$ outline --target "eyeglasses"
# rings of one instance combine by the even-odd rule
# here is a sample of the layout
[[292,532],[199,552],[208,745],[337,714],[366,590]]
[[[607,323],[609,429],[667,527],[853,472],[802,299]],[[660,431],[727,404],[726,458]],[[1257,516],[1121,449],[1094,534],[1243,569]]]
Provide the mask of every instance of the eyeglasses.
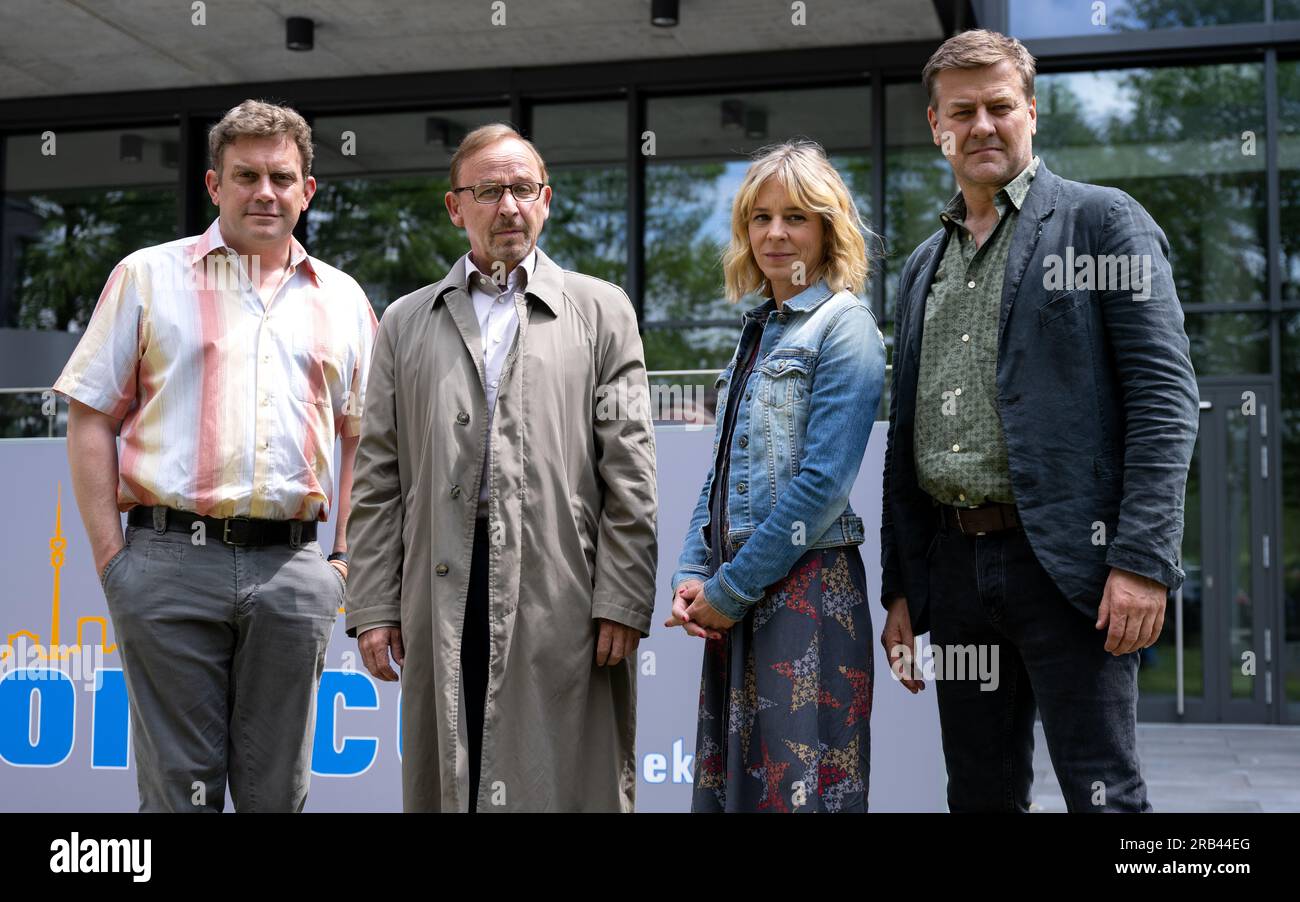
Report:
[[518,202],[531,202],[537,200],[544,184],[537,182],[522,182],[508,185],[488,183],[451,189],[455,194],[464,191],[471,191],[475,200],[481,204],[494,204],[500,201],[507,188]]

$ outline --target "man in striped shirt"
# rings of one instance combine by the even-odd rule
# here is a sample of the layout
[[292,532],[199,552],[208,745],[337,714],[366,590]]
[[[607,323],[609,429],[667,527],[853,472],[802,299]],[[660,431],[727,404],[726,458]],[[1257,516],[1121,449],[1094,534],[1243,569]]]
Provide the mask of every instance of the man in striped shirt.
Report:
[[[54,388],[69,399],[68,450],[74,487],[124,659],[141,811],[222,811],[227,781],[237,810],[301,811],[306,799],[316,692],[328,641],[344,591],[348,502],[376,318],[361,288],[347,275],[307,255],[291,233],[315,191],[310,127],[289,108],[247,100],[230,111],[210,132],[211,167],[205,182],[220,215],[204,234],[134,252],[114,268],[82,338]],[[340,490],[333,551],[328,563],[315,539],[317,523],[329,517],[336,479]],[[336,471],[334,447],[341,435],[343,452]],[[129,511],[124,536],[120,511]]]

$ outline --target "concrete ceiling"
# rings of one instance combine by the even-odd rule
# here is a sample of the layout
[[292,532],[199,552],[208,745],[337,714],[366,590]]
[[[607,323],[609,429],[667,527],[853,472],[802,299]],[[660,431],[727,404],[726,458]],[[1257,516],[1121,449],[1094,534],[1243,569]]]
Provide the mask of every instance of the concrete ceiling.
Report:
[[[650,25],[650,0],[281,0],[6,0],[0,6],[0,98],[11,98],[190,87],[249,82],[365,76],[413,72],[630,60],[940,39],[943,30],[932,3],[925,0],[804,0],[806,25],[792,25],[792,0],[681,0],[679,26],[659,29]],[[315,49],[307,53],[285,49],[285,19],[303,15],[316,21]],[[493,24],[494,9],[505,11],[505,26]],[[205,24],[194,24],[195,7],[201,7]]]

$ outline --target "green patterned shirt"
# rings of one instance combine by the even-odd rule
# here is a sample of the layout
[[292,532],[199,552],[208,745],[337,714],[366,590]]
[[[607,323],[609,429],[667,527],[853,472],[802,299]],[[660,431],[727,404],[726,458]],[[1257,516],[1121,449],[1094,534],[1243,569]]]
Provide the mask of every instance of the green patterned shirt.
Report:
[[1006,445],[997,408],[996,374],[1001,296],[1006,266],[1019,213],[1039,163],[1036,156],[1018,176],[997,193],[994,200],[999,222],[978,250],[972,232],[965,226],[966,208],[961,192],[951,199],[939,216],[950,237],[927,298],[921,344],[914,433],[916,469],[920,487],[941,503],[956,506],[975,506],[989,501],[1015,503],[1010,484]]

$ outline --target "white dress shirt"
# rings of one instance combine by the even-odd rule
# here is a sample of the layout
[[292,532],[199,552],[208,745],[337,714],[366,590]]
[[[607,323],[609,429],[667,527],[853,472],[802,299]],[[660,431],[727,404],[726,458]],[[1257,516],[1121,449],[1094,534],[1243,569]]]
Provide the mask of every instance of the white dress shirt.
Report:
[[492,425],[502,369],[512,347],[517,333],[519,321],[515,300],[518,294],[521,300],[528,278],[534,271],[537,256],[535,248],[528,256],[511,270],[505,288],[501,289],[488,274],[483,274],[475,265],[470,255],[465,255],[467,281],[479,326],[482,345],[488,417],[488,437],[479,497],[479,514],[485,515],[489,493]]

